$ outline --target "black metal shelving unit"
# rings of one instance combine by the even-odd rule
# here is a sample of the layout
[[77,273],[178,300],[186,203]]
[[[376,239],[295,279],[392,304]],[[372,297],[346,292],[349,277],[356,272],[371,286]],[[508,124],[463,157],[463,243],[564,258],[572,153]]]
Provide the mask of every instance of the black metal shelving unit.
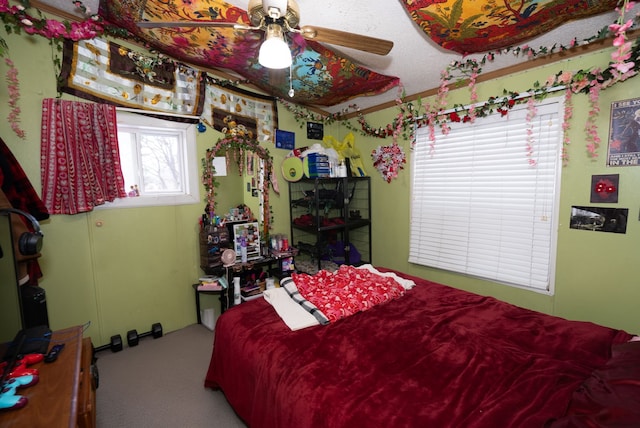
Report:
[[[289,183],[291,230],[291,243],[298,248],[299,252],[297,259],[307,257],[321,270],[323,261],[330,261],[339,264],[357,265],[371,262],[371,196],[370,177],[345,177],[341,178],[304,178],[298,181]],[[300,263],[296,262],[298,268]]]

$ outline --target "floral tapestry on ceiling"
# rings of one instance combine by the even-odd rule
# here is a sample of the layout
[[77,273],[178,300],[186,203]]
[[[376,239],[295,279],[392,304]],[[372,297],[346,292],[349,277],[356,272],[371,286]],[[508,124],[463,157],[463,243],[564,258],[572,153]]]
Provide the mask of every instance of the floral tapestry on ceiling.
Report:
[[204,95],[203,73],[198,70],[165,58],[154,55],[145,56],[109,41],[97,38],[75,42],[67,39],[64,44],[64,59],[59,81],[59,90],[89,100],[131,108],[186,115],[199,116],[203,109]]
[[490,51],[517,45],[536,36],[543,34],[568,21],[587,17],[615,9],[618,0],[593,1],[589,0],[528,0],[520,1],[502,0],[492,1],[462,0],[401,0],[405,8],[412,18],[428,36],[441,46],[449,50],[464,54]]
[[[126,29],[156,49],[178,60],[201,67],[232,70],[268,93],[298,104],[331,106],[359,96],[379,94],[399,85],[399,78],[379,74],[358,65],[315,42],[308,41],[298,35],[289,33],[287,37],[293,57],[290,80],[289,69],[270,70],[258,65],[258,51],[264,37],[263,30],[237,30],[232,27],[171,27],[140,29],[135,23],[140,20],[157,21],[188,21],[203,20],[250,24],[246,11],[220,0],[194,0],[187,2],[179,0],[133,2],[122,0],[105,1],[101,0],[100,14],[107,22]],[[292,97],[288,95],[291,88],[295,91]]]
[[263,96],[236,88],[226,87],[207,82],[205,90],[205,99],[203,112],[201,118],[203,122],[217,130],[226,134],[229,129],[233,129],[238,125],[242,125],[254,134],[250,136],[260,142],[274,142],[275,130],[278,126],[276,101],[271,97]]

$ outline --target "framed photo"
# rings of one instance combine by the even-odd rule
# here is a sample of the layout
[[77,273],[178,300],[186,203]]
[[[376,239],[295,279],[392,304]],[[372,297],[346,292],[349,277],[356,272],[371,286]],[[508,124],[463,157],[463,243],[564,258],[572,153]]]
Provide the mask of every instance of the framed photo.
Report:
[[626,233],[628,214],[628,209],[609,208],[582,206],[572,206],[571,210],[570,227],[572,229],[614,233]]
[[619,174],[612,174],[610,175],[593,175],[591,182],[591,192],[590,203],[618,203]]
[[242,258],[243,248],[246,248],[246,252],[247,262],[261,258],[260,245],[259,222],[250,222],[248,223],[233,224],[234,244],[234,249],[236,253],[236,263],[242,262]]
[[610,131],[607,164],[609,166],[640,166],[640,98],[626,100],[614,102],[611,105]]

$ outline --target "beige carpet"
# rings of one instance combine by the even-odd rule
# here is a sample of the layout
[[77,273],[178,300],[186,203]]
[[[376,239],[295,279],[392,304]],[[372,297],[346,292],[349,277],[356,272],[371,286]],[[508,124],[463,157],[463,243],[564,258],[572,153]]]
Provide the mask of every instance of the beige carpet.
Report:
[[237,417],[221,392],[205,389],[203,385],[210,358],[214,334],[204,326],[195,324],[181,330],[169,333],[158,339],[150,337],[140,338],[138,346],[129,348],[126,344],[126,336],[123,335],[124,349],[116,353],[106,350],[98,352],[99,386],[97,390],[97,428],[145,428],[183,427],[196,428],[204,427],[221,428],[246,428],[245,424]]

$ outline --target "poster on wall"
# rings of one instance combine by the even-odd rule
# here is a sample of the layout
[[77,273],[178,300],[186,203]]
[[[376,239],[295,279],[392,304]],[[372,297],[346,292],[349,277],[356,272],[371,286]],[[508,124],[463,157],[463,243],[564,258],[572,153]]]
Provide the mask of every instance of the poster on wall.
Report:
[[574,229],[625,234],[628,216],[628,209],[609,208],[580,206],[572,206],[571,211],[570,228]]
[[635,166],[640,165],[640,98],[626,100],[613,102],[611,106],[610,131],[607,164],[609,166]]

